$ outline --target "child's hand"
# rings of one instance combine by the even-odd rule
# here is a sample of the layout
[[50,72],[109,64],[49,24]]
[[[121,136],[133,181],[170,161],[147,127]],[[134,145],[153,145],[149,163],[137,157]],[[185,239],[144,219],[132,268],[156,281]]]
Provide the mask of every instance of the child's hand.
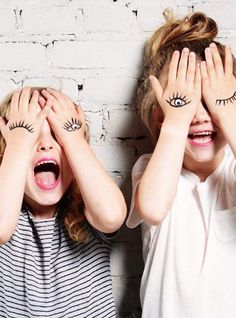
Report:
[[230,47],[225,47],[225,66],[223,66],[222,60],[219,53],[216,45],[213,42],[205,51],[206,62],[204,61],[201,62],[201,71],[202,83],[203,97],[209,110],[216,122],[219,122],[222,116],[227,113],[231,111],[233,108],[236,109],[236,80],[233,74],[233,60]]
[[45,100],[52,99],[52,107],[48,116],[48,120],[57,140],[62,146],[68,143],[74,138],[78,140],[78,138],[85,139],[85,119],[82,110],[79,106],[75,107],[74,103],[70,99],[69,97],[62,93],[52,89],[48,88],[47,90],[43,90],[42,95],[46,99],[40,98],[40,104],[43,109],[44,107]]
[[197,108],[200,102],[201,94],[201,79],[199,66],[196,63],[196,56],[194,52],[189,52],[188,48],[184,48],[180,56],[179,50],[174,52],[170,63],[168,76],[166,88],[164,90],[158,79],[153,76],[149,76],[158,101],[163,111],[165,118],[172,118],[176,121],[186,122],[189,126],[194,116]]
[[38,91],[33,91],[31,96],[31,90],[28,86],[22,90],[15,92],[13,96],[11,101],[9,119],[7,123],[6,123],[4,118],[0,117],[0,130],[5,140],[7,145],[11,144],[14,145],[28,147],[25,149],[31,149],[34,145],[39,135],[41,127],[50,110],[50,100],[47,101],[43,110],[40,107],[38,101],[39,95]]

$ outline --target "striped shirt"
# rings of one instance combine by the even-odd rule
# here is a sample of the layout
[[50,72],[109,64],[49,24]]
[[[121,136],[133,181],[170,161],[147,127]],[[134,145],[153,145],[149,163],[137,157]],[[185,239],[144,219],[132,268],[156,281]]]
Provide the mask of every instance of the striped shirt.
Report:
[[59,212],[53,219],[35,220],[29,211],[23,210],[20,215],[17,227],[10,241],[0,247],[0,317],[14,318],[49,317],[57,318],[64,317],[69,318],[74,317],[85,318],[107,318],[116,316],[112,292],[110,272],[110,248],[109,243],[101,234],[94,230],[92,239],[87,243],[80,243],[71,241]]

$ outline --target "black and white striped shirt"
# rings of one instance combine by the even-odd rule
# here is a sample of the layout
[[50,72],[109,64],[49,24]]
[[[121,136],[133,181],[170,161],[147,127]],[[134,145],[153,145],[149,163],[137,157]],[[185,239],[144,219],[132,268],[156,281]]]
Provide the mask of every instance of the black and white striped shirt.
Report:
[[94,231],[93,240],[83,244],[72,241],[69,237],[59,213],[53,219],[41,220],[34,220],[29,211],[22,210],[17,227],[10,241],[0,247],[0,317],[21,318],[47,317],[59,318],[64,317],[69,318],[73,317],[80,318],[107,318],[116,316],[111,286],[110,267],[110,250],[109,243]]

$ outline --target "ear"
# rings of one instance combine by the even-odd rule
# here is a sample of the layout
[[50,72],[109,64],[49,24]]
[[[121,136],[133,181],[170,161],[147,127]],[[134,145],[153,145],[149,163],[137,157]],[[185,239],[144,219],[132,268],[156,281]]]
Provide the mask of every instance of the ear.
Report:
[[164,119],[163,116],[162,111],[160,107],[157,106],[159,105],[154,105],[152,108],[152,114],[157,127],[159,128],[157,129],[161,129],[162,124]]

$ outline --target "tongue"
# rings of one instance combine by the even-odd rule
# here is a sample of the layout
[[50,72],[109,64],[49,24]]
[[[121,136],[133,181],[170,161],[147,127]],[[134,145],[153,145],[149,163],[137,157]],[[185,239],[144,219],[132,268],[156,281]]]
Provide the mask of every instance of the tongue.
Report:
[[36,173],[35,178],[36,178],[36,182],[39,184],[45,185],[46,186],[53,185],[56,181],[56,177],[54,173],[50,171],[46,171],[48,172],[40,172]]

